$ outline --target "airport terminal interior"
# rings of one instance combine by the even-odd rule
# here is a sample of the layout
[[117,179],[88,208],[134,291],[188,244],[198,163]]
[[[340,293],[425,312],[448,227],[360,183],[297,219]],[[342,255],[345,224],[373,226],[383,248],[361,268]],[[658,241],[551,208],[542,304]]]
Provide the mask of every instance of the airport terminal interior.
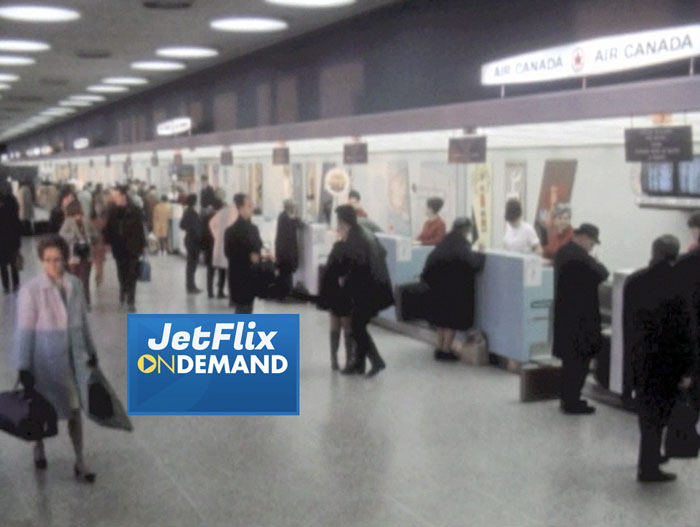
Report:
[[[0,504],[0,527],[143,526],[687,526],[698,525],[700,417],[700,248],[700,5],[679,0],[518,0],[500,3],[471,0],[127,0],[1,1],[0,6]],[[135,387],[150,380],[130,340],[141,315],[210,315],[231,321],[252,311],[252,315],[299,315],[298,382],[297,411],[256,411],[254,392],[225,411],[189,412],[171,386],[171,412],[149,411]],[[19,431],[41,412],[29,402],[35,393],[58,412],[58,436]],[[89,387],[74,359],[85,327],[92,332],[98,364],[88,362]],[[96,415],[95,371],[110,400],[112,425]],[[363,316],[380,357],[363,341]],[[357,338],[337,331],[341,319]]]

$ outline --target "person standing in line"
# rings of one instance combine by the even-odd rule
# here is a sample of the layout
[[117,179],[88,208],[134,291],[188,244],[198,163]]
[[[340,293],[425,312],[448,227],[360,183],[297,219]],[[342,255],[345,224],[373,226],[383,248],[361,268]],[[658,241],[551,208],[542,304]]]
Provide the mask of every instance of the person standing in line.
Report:
[[146,246],[146,240],[142,213],[128,199],[128,187],[118,186],[112,192],[113,206],[110,210],[104,231],[105,242],[110,245],[117,265],[118,276],[120,287],[120,304],[127,303],[129,312],[136,313],[135,300],[136,283],[138,279],[139,261]]
[[32,223],[34,216],[34,204],[31,185],[25,181],[21,181],[16,195],[19,207],[19,217],[21,224],[21,231],[23,235],[32,235]]
[[361,201],[361,197],[360,193],[356,190],[350,190],[348,197],[348,204],[352,206],[356,213],[357,218],[367,218],[368,214],[367,213],[362,206]]
[[668,423],[674,403],[678,397],[680,389],[689,388],[697,361],[697,342],[694,333],[695,322],[686,292],[686,286],[674,266],[680,251],[680,243],[675,236],[666,235],[654,240],[652,247],[652,258],[648,267],[628,276],[624,288],[624,327],[623,332],[625,352],[632,356],[632,367],[640,432],[640,446],[637,477],[640,482],[667,482],[676,479],[675,474],[660,471],[662,433]]
[[450,232],[429,255],[420,279],[430,287],[429,298],[428,321],[437,328],[438,347],[435,351],[435,360],[459,361],[459,357],[451,349],[457,330],[467,330],[472,328],[474,324],[475,276],[483,267],[485,259],[483,255],[472,252],[468,239],[472,226],[471,219],[464,217],[456,219]]
[[547,244],[543,251],[543,256],[548,259],[553,259],[560,247],[567,244],[573,238],[573,229],[571,225],[571,209],[569,205],[565,203],[557,203],[552,210],[552,220],[547,232]]
[[69,272],[79,278],[82,284],[88,309],[91,305],[90,292],[90,275],[94,250],[98,237],[97,233],[94,229],[93,224],[85,220],[80,202],[75,200],[66,207],[66,218],[59,232],[60,236],[66,241],[69,251],[69,255],[67,263]]
[[180,228],[186,232],[185,239],[185,246],[187,253],[186,278],[186,285],[187,293],[192,294],[197,294],[202,292],[195,284],[195,275],[200,253],[202,248],[202,221],[195,209],[197,198],[196,194],[190,194],[187,198],[185,211],[180,222]]
[[77,194],[77,200],[80,204],[83,212],[83,214],[88,214],[92,209],[92,203],[93,199],[92,190],[92,183],[88,182],[83,187]]
[[157,191],[155,186],[151,185],[148,190],[145,196],[144,201],[144,205],[145,211],[146,221],[148,232],[153,232],[153,228],[154,210],[156,206],[159,202]]
[[20,253],[22,228],[19,216],[17,200],[13,195],[10,184],[5,181],[0,181],[0,276],[4,293],[8,294],[12,291],[16,292],[19,288],[20,283],[19,278],[18,260]]
[[386,263],[386,252],[373,234],[358,225],[356,210],[350,205],[343,205],[336,208],[337,228],[340,239],[344,242],[342,260],[345,266],[340,271],[342,285],[347,288],[352,300],[352,335],[356,345],[354,362],[343,370],[342,374],[364,374],[366,358],[370,360],[371,368],[366,376],[373,377],[386,367],[386,363],[381,357],[367,328],[368,324],[377,313],[393,304],[393,294],[388,269]]
[[558,250],[554,260],[555,286],[554,315],[553,355],[562,360],[561,383],[561,410],[568,414],[592,414],[596,409],[580,397],[587,376],[591,359],[600,351],[602,346],[601,321],[598,288],[609,276],[608,270],[589,254],[599,241],[599,229],[592,224],[584,223],[574,231],[573,240]]
[[76,195],[71,186],[67,185],[61,189],[57,205],[51,210],[48,225],[48,233],[58,234],[59,231],[65,219],[65,210],[69,203],[70,203],[76,199]]
[[200,200],[200,205],[203,210],[209,207],[214,205],[214,200],[216,199],[216,195],[214,189],[209,183],[209,179],[207,175],[201,175],[200,179],[201,183]]
[[256,292],[256,278],[255,267],[261,260],[262,241],[257,227],[251,221],[253,210],[252,202],[246,194],[239,193],[234,196],[234,201],[238,213],[238,217],[234,224],[225,231],[224,244],[225,253],[229,263],[228,272],[231,295],[231,301],[235,307],[236,314],[252,314]]
[[[88,322],[87,309],[80,280],[64,271],[69,250],[65,240],[56,234],[43,237],[38,246],[38,255],[44,271],[28,282],[19,295],[13,359],[24,389],[29,392],[36,390],[52,404],[60,419],[68,419],[68,430],[75,454],[74,475],[80,482],[93,483],[96,477],[86,466],[83,453],[83,431],[81,413],[88,399],[88,387],[91,369],[97,366],[96,348]],[[46,470],[47,463],[43,440],[38,440],[34,447],[34,465],[37,470]]]
[[226,298],[231,296],[231,291],[228,296],[224,291],[228,269],[228,261],[225,254],[225,231],[236,221],[238,214],[235,205],[226,205],[216,212],[209,222],[208,228],[213,238],[213,248],[212,261],[213,267],[218,270],[218,291],[217,298],[221,299]]
[[275,252],[276,266],[278,270],[277,287],[277,292],[276,297],[283,299],[290,294],[293,286],[293,273],[297,270],[299,263],[299,259],[297,233],[298,229],[303,225],[301,221],[297,216],[297,208],[295,203],[291,200],[284,200],[284,210],[278,215],[275,243]]
[[153,232],[159,242],[159,254],[166,254],[170,252],[169,239],[170,224],[172,216],[172,207],[168,201],[168,197],[166,195],[162,195],[159,203],[153,208]]
[[202,219],[202,238],[201,247],[207,271],[207,290],[209,298],[214,298],[214,277],[218,273],[218,288],[219,296],[222,296],[225,283],[225,269],[215,269],[213,260],[214,246],[214,237],[209,227],[211,220],[219,210],[223,207],[223,203],[217,198],[214,203],[214,207],[209,207],[204,211]]
[[522,219],[522,207],[520,201],[516,199],[509,199],[506,203],[505,219],[507,223],[503,242],[505,250],[522,254],[542,254],[542,249],[539,238],[533,226]]
[[107,213],[107,206],[101,185],[98,185],[93,195],[91,216],[90,220],[96,235],[96,240],[93,249],[93,263],[95,270],[95,283],[98,287],[102,285],[104,276],[104,264],[106,257],[106,245],[104,240],[103,231],[106,225]]
[[444,200],[437,197],[427,199],[426,210],[427,219],[424,224],[421,232],[418,237],[418,240],[422,245],[431,246],[439,244],[445,236],[446,232],[446,226],[444,220],[438,215],[444,204]]

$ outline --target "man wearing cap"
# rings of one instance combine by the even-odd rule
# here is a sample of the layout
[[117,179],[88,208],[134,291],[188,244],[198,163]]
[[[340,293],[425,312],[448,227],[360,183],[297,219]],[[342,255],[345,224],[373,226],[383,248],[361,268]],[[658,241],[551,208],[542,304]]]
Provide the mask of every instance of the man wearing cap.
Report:
[[595,245],[599,243],[599,229],[592,224],[584,223],[574,231],[573,239],[557,251],[554,262],[555,282],[553,355],[562,359],[561,386],[561,410],[568,414],[591,414],[596,410],[580,397],[588,373],[590,360],[600,351],[602,343],[598,288],[609,276],[608,270],[589,254]]

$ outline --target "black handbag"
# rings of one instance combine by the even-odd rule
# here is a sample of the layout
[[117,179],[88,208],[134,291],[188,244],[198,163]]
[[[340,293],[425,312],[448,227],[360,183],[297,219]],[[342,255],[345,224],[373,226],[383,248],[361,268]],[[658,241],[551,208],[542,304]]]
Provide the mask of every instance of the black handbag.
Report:
[[0,393],[0,429],[15,437],[27,441],[33,441],[57,435],[58,431],[57,422],[57,414],[51,403],[35,390],[28,391],[24,390],[12,390],[14,391]]
[[676,401],[672,411],[667,429],[665,441],[665,455],[672,458],[697,458],[700,451],[700,438],[696,430],[696,425],[698,421],[698,413],[689,402],[687,397],[682,397]]
[[426,318],[430,305],[430,289],[428,285],[422,282],[400,284],[395,287],[395,306],[397,319],[401,321],[421,320]]
[[99,419],[108,419],[114,416],[114,409],[111,396],[97,375],[91,375],[88,385],[88,408],[89,414]]

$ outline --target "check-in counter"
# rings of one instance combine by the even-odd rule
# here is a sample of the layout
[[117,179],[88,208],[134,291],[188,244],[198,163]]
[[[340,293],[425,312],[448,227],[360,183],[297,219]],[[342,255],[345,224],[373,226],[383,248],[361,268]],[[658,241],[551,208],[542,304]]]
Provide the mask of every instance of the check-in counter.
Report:
[[624,287],[626,280],[634,271],[633,269],[626,269],[613,272],[612,295],[612,321],[610,330],[609,378],[606,386],[605,379],[597,378],[603,387],[616,394],[621,395],[625,392],[625,379],[631,380],[630,372],[625,371],[631,362],[625,360],[623,333],[623,309]]

